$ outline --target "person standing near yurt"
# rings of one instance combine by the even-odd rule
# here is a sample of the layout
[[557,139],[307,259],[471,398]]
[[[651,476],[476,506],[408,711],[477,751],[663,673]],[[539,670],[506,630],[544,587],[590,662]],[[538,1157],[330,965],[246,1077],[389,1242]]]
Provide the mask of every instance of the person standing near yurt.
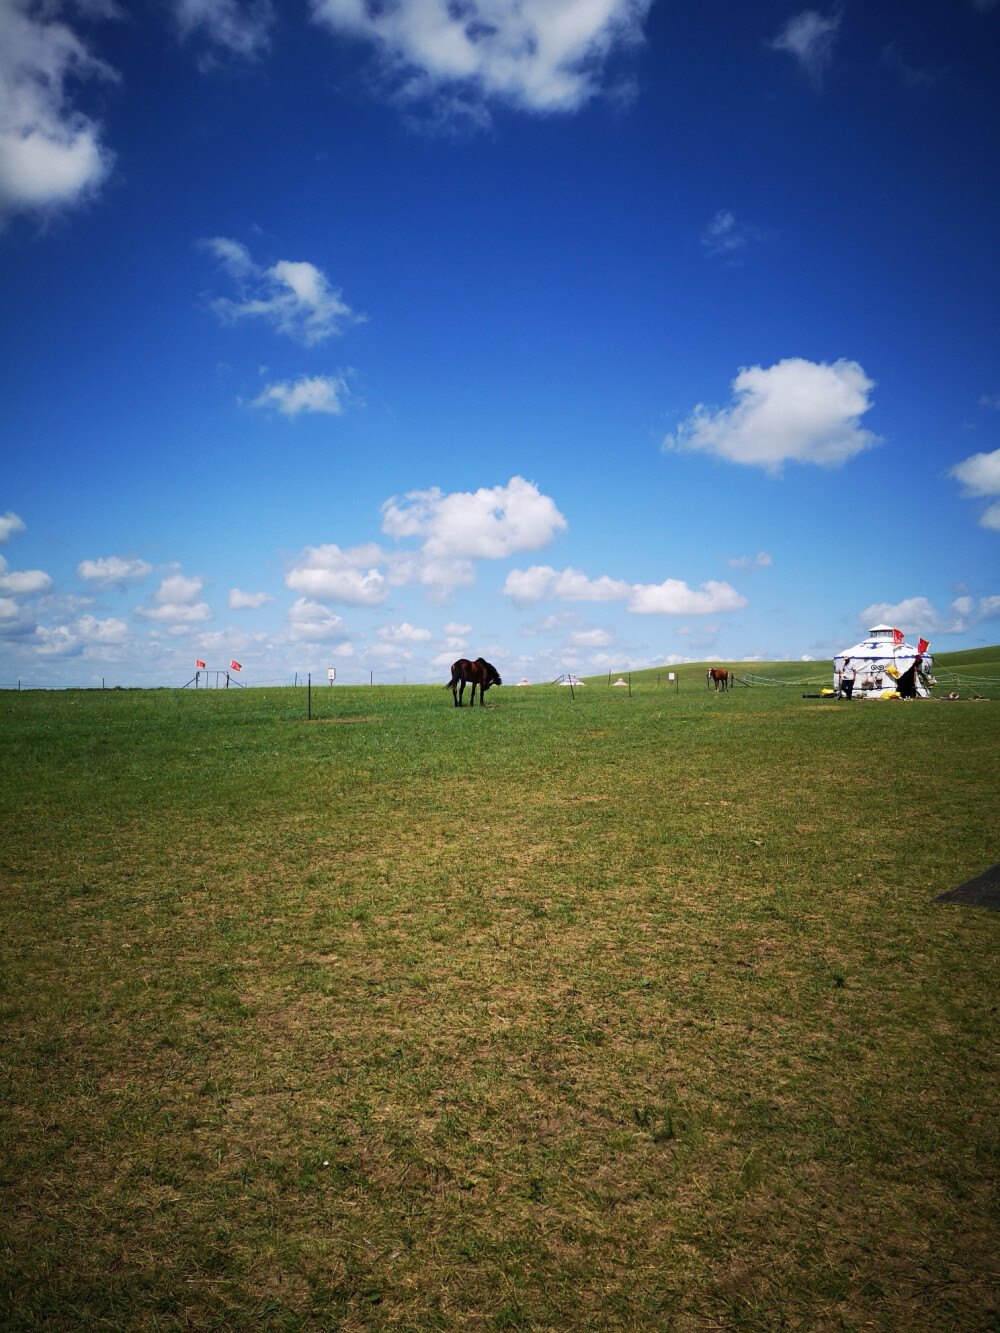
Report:
[[850,657],[845,657],[841,677],[841,693],[847,700],[851,700],[856,676],[856,669],[851,662]]

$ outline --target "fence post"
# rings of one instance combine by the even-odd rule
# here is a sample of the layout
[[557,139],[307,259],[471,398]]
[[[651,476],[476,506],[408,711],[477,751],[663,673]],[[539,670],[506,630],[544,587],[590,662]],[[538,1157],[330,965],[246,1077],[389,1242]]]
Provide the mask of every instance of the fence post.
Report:
[[307,719],[311,721],[311,671],[308,675],[307,698]]

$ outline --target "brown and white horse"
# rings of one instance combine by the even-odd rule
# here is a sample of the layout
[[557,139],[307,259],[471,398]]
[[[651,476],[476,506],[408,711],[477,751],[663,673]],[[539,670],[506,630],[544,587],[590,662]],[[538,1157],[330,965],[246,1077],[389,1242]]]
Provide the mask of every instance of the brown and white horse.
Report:
[[722,669],[710,668],[706,674],[706,683],[710,688],[713,684],[717,693],[720,689],[724,692],[728,690],[729,676],[728,669]]
[[456,708],[461,706],[465,685],[470,682],[472,687],[470,705],[474,707],[477,684],[480,692],[480,705],[483,706],[485,691],[493,685],[502,685],[501,677],[494,666],[479,657],[475,662],[465,659],[460,659],[451,666],[451,679],[447,684],[452,690]]

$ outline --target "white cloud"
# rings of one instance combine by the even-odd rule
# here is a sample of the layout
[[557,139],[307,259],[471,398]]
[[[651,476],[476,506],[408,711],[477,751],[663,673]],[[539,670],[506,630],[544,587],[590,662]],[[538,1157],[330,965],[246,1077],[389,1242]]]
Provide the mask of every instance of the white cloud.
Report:
[[287,417],[294,417],[303,412],[337,415],[343,411],[342,398],[348,394],[347,386],[342,376],[321,376],[303,377],[293,383],[285,381],[268,385],[250,405],[254,407],[273,407]]
[[950,471],[950,475],[956,478],[966,489],[966,494],[979,497],[1000,494],[1000,448],[992,452],[975,454],[956,465]]
[[604,65],[613,51],[638,43],[651,0],[466,0],[461,6],[445,0],[407,0],[391,5],[372,5],[363,0],[313,0],[314,17],[337,34],[357,38],[375,46],[398,96],[407,101],[437,100],[443,116],[463,113],[474,122],[489,123],[482,101],[494,98],[531,112],[574,111],[597,93]]
[[763,234],[760,229],[750,224],[739,222],[729,209],[720,209],[715,215],[702,234],[701,241],[703,246],[711,256],[723,255],[730,258],[746,248],[750,243],[763,239]]
[[80,655],[83,651],[84,644],[72,631],[68,625],[53,628],[38,626],[35,631],[38,656],[45,658],[62,658]]
[[980,406],[995,410],[1000,410],[1000,394],[990,395],[984,394],[980,396],[979,402]]
[[821,87],[823,77],[833,58],[833,48],[841,20],[840,13],[835,12],[825,16],[814,10],[806,10],[788,20],[775,38],[769,43],[772,49],[786,52],[797,59],[816,87]]
[[288,636],[292,641],[323,642],[333,640],[345,640],[349,635],[349,630],[343,619],[316,601],[301,596],[286,613]]
[[202,36],[213,45],[243,59],[252,60],[266,53],[270,45],[269,31],[274,17],[271,5],[265,0],[261,0],[242,6],[234,0],[175,0],[174,4],[176,19],[182,36],[186,38],[196,35]]
[[750,571],[771,566],[773,563],[772,556],[761,550],[754,558],[747,555],[729,559],[728,564],[733,568]]
[[158,590],[152,596],[153,605],[133,607],[134,614],[143,619],[174,626],[171,633],[184,633],[187,626],[209,620],[213,614],[205,601],[196,601],[202,592],[203,580],[200,576],[186,577],[179,573],[163,578]]
[[13,535],[26,530],[26,524],[18,515],[11,511],[7,512],[0,516],[0,544],[7,544]]
[[180,574],[176,574],[164,578],[161,582],[160,587],[154,595],[154,601],[159,604],[187,603],[193,601],[201,594],[203,586],[203,579],[198,576],[188,578]]
[[631,590],[627,609],[636,614],[687,615],[703,615],[740,610],[748,605],[747,599],[724,581],[709,581],[700,585],[701,592],[693,590],[682,580],[668,579],[657,585],[635,585]]
[[937,629],[939,622],[938,613],[926,597],[919,596],[905,599],[896,604],[882,603],[872,604],[859,613],[859,619],[866,629],[878,624],[887,624],[901,629],[905,632]]
[[557,533],[565,530],[568,524],[551,498],[540,493],[534,484],[516,475],[504,486],[446,494],[436,488],[408,493],[401,502],[394,496],[382,506],[384,532],[395,537],[422,537],[424,556],[434,559],[463,558],[501,559],[521,551],[536,550],[549,543]]
[[274,602],[274,597],[266,592],[246,593],[235,587],[229,590],[228,605],[231,610],[249,610],[258,609],[270,602]]
[[26,0],[5,0],[0,6],[0,216],[26,210],[49,210],[83,200],[100,186],[109,172],[113,157],[102,143],[99,125],[71,105],[66,89],[67,81],[91,77],[116,78],[113,70],[96,58],[66,24],[45,21]]
[[980,622],[1000,616],[1000,596],[985,596],[977,599],[967,594],[953,599],[947,615],[940,615],[928,598],[921,596],[907,598],[896,604],[882,603],[872,604],[860,613],[859,620],[865,628],[884,623],[899,628],[908,634],[919,633],[927,636],[931,634],[958,634],[967,632]]
[[505,595],[510,596],[516,605],[524,607],[545,599],[555,599],[567,601],[613,601],[627,598],[631,590],[629,583],[603,575],[596,579],[590,579],[580,571],[571,567],[558,571],[551,567],[534,565],[525,571],[514,570],[508,575],[502,590]]
[[0,573],[0,593],[10,594],[14,596],[28,596],[44,592],[52,587],[52,579],[48,574],[40,570],[25,570],[4,572]]
[[212,611],[206,602],[188,603],[173,603],[167,602],[152,607],[140,606],[133,608],[134,614],[144,619],[167,624],[175,624],[182,628],[187,625],[211,620]]
[[[966,496],[977,497],[1000,495],[1000,448],[990,453],[979,453],[971,456],[953,467],[949,473],[964,486]],[[1000,532],[1000,501],[988,506],[980,516],[980,526]]]
[[215,257],[239,288],[239,299],[217,298],[210,305],[223,322],[233,323],[245,318],[259,317],[273,325],[275,330],[307,346],[311,346],[333,335],[342,334],[349,325],[365,320],[365,316],[357,314],[344,302],[340,289],[332,287],[323,271],[310,262],[282,260],[267,268],[256,265],[246,247],[231,239],[217,236],[201,243]]
[[123,644],[128,638],[128,623],[122,619],[111,617],[100,620],[89,614],[79,618],[75,623],[74,630],[86,643],[105,646],[117,646]]
[[699,615],[742,609],[748,601],[726,582],[710,581],[701,585],[701,591],[693,590],[682,580],[668,579],[658,585],[631,584],[605,575],[592,580],[573,568],[558,571],[548,566],[532,566],[527,571],[514,570],[507,576],[502,592],[523,608],[546,598],[567,601],[600,601],[625,600],[629,611],[635,614],[664,614]]
[[859,418],[871,408],[869,394],[874,385],[858,363],[841,359],[831,365],[791,357],[766,369],[759,366],[741,369],[732,384],[735,401],[732,406],[712,411],[701,403],[664,443],[664,449],[704,451],[737,463],[760,466],[773,474],[786,460],[835,467],[880,442],[879,437],[859,427]]
[[376,634],[378,638],[388,645],[412,645],[430,641],[433,637],[432,632],[424,628],[415,627],[405,621],[401,623],[391,623],[376,629]]
[[566,641],[568,645],[576,647],[585,647],[599,648],[609,646],[613,641],[612,636],[606,631],[599,628],[576,631],[569,633]]
[[334,544],[307,547],[285,578],[286,586],[298,592],[356,606],[376,606],[386,601],[391,583],[376,566],[383,553],[374,543],[343,550]]
[[447,622],[443,628],[443,633],[448,636],[453,637],[461,637],[471,632],[472,626],[467,624],[463,624],[458,622]]
[[110,587],[121,586],[128,582],[141,580],[151,572],[152,566],[141,559],[133,557],[110,556],[110,557],[82,560],[77,567],[77,574],[81,579],[94,582],[98,586]]

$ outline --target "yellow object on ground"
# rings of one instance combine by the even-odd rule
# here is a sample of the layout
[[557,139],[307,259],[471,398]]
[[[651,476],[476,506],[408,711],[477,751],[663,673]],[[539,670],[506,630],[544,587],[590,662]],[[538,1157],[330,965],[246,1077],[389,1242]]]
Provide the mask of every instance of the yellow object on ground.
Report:
[[885,690],[877,697],[882,700],[888,700],[899,699],[902,697],[897,690]]

